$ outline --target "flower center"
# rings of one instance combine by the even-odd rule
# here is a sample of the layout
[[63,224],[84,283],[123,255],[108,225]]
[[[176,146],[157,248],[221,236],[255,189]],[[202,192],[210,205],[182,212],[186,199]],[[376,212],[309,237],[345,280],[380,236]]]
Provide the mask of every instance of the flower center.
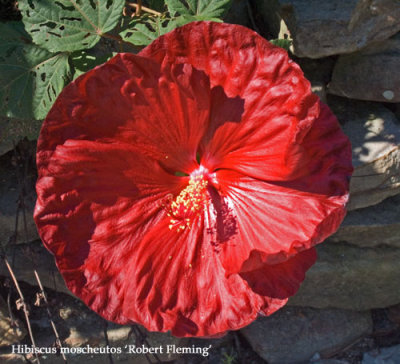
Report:
[[207,190],[208,180],[204,173],[204,171],[201,167],[200,169],[192,173],[188,184],[186,188],[185,187],[171,204],[168,210],[168,214],[171,218],[169,228],[170,230],[175,229],[179,231],[190,228],[194,220],[204,209],[204,207],[208,205],[209,201]]

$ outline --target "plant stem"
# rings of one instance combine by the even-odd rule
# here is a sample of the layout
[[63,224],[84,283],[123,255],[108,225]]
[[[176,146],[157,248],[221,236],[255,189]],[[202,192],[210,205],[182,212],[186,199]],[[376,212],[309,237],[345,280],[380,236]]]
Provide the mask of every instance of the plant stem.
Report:
[[161,13],[152,9],[142,6],[141,1],[142,0],[138,0],[138,4],[134,3],[127,2],[126,5],[136,9],[136,15],[140,15],[139,14],[142,9],[143,11],[157,16],[161,16]]
[[64,361],[64,363],[68,363],[65,354],[61,351],[62,345],[62,343],[57,330],[54,322],[52,318],[52,316],[46,294],[45,293],[42,283],[36,270],[35,268],[34,273],[35,277],[37,281],[41,292],[41,296],[43,299],[45,303],[47,314],[49,319],[56,339],[56,343],[61,352],[61,355]]
[[29,315],[23,295],[13,271],[6,257],[4,255],[3,260],[8,270],[16,288],[20,298],[20,303],[25,315],[26,322],[29,334],[32,344],[34,351],[34,355],[38,364],[40,364],[40,361],[37,353],[36,352],[36,346],[35,341],[33,335],[32,329],[30,324]]
[[142,7],[142,2],[141,0],[137,0],[137,5],[138,5],[136,9],[136,14],[134,15],[139,16],[140,16]]

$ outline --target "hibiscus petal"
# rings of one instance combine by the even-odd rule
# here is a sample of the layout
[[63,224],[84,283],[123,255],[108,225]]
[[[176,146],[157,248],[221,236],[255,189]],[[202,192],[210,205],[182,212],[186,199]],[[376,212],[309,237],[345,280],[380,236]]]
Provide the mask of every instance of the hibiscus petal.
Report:
[[[86,303],[106,318],[116,321],[126,318],[141,324],[151,331],[171,331],[174,336],[212,336],[245,326],[255,319],[258,313],[275,311],[286,303],[286,298],[273,299],[255,294],[238,274],[225,278],[225,272],[211,246],[203,243],[203,223],[200,215],[190,229],[179,232],[169,229],[169,219],[160,222],[137,244],[127,251],[118,243],[115,247],[119,254],[118,263],[104,265],[97,255],[89,255],[85,273],[87,283],[83,298]],[[110,259],[102,254],[102,261]]]
[[212,133],[208,132],[202,142],[201,149],[203,153],[202,163],[210,170],[221,168],[234,169],[255,178],[278,181],[297,178],[307,173],[298,162],[297,148],[291,148],[308,131],[319,114],[319,106],[318,97],[312,94],[309,82],[304,77],[298,65],[292,62],[285,51],[272,45],[256,33],[241,26],[208,22],[196,22],[179,28],[159,38],[139,53],[146,57],[150,57],[161,64],[170,62],[191,64],[197,69],[202,70],[209,76],[212,87],[221,87],[230,98],[238,97],[245,101],[241,111],[236,107],[241,122],[225,116],[226,122],[222,124],[218,120],[228,111],[226,106],[214,97],[213,111],[210,117],[210,128]]
[[317,256],[315,248],[312,248],[301,252],[284,262],[273,265],[263,263],[259,260],[257,263],[257,257],[253,255],[249,258],[248,262],[252,261],[252,265],[256,265],[261,267],[254,270],[247,270],[243,269],[239,274],[242,278],[246,280],[253,291],[259,295],[283,299],[284,298],[292,296],[297,292],[300,284],[305,278],[305,272],[315,263]]
[[[79,275],[91,250],[92,243],[103,243],[105,252],[112,255],[115,237],[130,236],[125,244],[133,244],[150,227],[157,223],[158,219],[165,214],[165,209],[162,205],[163,200],[169,201],[168,194],[178,193],[182,187],[183,179],[166,173],[155,161],[138,154],[135,148],[123,143],[105,143],[81,140],[68,140],[62,145],[58,146],[46,161],[46,168],[42,168],[37,187],[38,198],[34,216],[42,239],[48,249],[55,255],[59,269],[63,273],[68,286],[77,295],[85,283]],[[45,151],[38,151],[39,157],[43,158]]]
[[183,188],[185,179],[175,177],[172,172],[190,170],[195,165],[197,146],[207,124],[209,112],[209,81],[203,72],[195,70],[190,66],[168,65],[161,70],[159,65],[131,54],[122,54],[82,76],[65,88],[44,122],[38,144],[37,160],[39,175],[37,187],[38,200],[35,212],[35,219],[44,243],[56,256],[58,266],[63,273],[69,287],[76,293],[86,284],[76,273],[82,266],[90,250],[90,242],[101,241],[112,246],[113,237],[119,234],[131,234],[131,242],[157,220],[157,214],[161,209],[165,214],[165,206],[173,195]]
[[[77,79],[63,91],[45,121],[38,145],[38,199],[34,216],[44,243],[53,254],[69,288],[89,306],[106,318],[120,323],[139,322],[149,330],[170,331],[176,336],[213,336],[248,325],[259,313],[270,314],[284,305],[288,297],[296,292],[306,271],[315,260],[315,250],[311,248],[337,229],[344,215],[351,164],[350,145],[329,109],[318,101],[298,66],[291,62],[284,51],[271,45],[255,33],[240,26],[205,22],[190,24],[158,39],[139,55],[122,54]],[[189,177],[176,177],[177,171],[193,175]],[[200,151],[201,166],[196,162]]]
[[[120,141],[136,146],[142,153],[156,159],[172,172],[178,171],[190,173],[196,166],[196,155],[201,137],[208,125],[210,105],[210,92],[209,80],[204,72],[199,71],[188,65],[165,65],[162,69],[154,62],[132,54],[119,54],[107,63],[83,75],[65,88],[46,118],[38,145],[39,150],[53,150],[58,145],[69,139],[79,139],[108,142]],[[39,170],[41,165],[39,159]]]
[[337,230],[345,214],[344,206],[347,200],[347,194],[332,196],[293,189],[288,186],[273,184],[244,176],[232,171],[221,170],[217,172],[218,189],[213,195],[219,196],[220,202],[216,202],[216,197],[213,197],[213,204],[209,207],[214,217],[214,223],[208,227],[210,244],[214,245],[218,250],[221,261],[228,274],[257,269],[265,263],[272,264],[277,264],[285,261],[299,252],[306,250],[318,243]]

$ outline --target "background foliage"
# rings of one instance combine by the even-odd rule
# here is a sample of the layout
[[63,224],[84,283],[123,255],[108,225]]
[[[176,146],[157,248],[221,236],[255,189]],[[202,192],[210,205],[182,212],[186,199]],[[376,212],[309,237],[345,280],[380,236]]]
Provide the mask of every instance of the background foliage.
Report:
[[[62,89],[71,81],[83,73],[111,58],[115,52],[137,52],[158,37],[178,27],[193,21],[205,20],[220,21],[231,5],[232,0],[138,0],[137,4],[121,0],[43,0],[39,1],[27,0],[19,0],[18,6],[22,16],[22,21],[10,21],[0,24],[0,118],[13,118],[21,124],[21,120],[40,120],[44,118]],[[281,47],[288,45],[278,43]]]

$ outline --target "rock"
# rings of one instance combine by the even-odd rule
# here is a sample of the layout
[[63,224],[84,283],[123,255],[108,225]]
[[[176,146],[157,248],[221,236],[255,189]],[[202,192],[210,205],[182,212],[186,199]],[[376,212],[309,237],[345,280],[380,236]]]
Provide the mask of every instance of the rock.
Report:
[[400,103],[397,103],[392,105],[394,105],[394,113],[400,123]]
[[329,105],[343,125],[343,129],[350,139],[352,146],[354,171],[350,186],[350,200],[347,207],[349,211],[377,204],[386,198],[400,193],[400,127],[393,113],[383,106],[375,103],[350,100],[338,97],[330,96],[328,100]]
[[14,344],[18,342],[24,338],[26,334],[26,329],[22,324],[20,320],[16,319],[12,322],[11,318],[10,318],[7,305],[5,301],[0,297],[0,346],[6,346]]
[[[400,102],[400,75],[398,71],[400,63],[400,33],[394,37],[371,45],[358,52],[352,54],[340,56],[334,68],[331,82],[328,89],[329,93],[356,99],[396,103]],[[400,9],[400,4],[397,5]]]
[[[0,235],[2,239],[2,245],[11,242],[28,242],[38,238],[37,230],[33,218],[33,211],[36,199],[35,187],[36,175],[34,164],[33,150],[32,149],[34,144],[26,142],[20,144],[18,148],[0,157]],[[17,211],[18,211],[18,218],[17,235],[15,240],[15,231]],[[25,220],[26,222],[26,231],[25,228]]]
[[337,232],[329,238],[329,241],[338,242],[345,242],[362,247],[372,247],[384,244],[400,248],[400,194],[384,201],[377,205],[366,208],[348,212],[342,224]]
[[374,308],[383,308],[400,303],[400,249],[384,246],[373,248],[361,248],[342,243],[324,243],[317,247],[318,257],[316,264],[307,272],[306,277],[297,294],[289,300],[289,305],[298,306],[308,306],[318,308],[326,308],[330,307],[362,311]]
[[314,361],[315,360],[310,361],[310,364],[350,364],[350,362],[346,360],[327,359],[326,359],[320,359],[322,360],[318,360]]
[[372,320],[369,312],[360,312],[332,309],[318,310],[320,309],[287,307],[268,317],[261,317],[241,331],[252,347],[260,356],[271,364],[277,363],[283,364],[299,363],[311,359],[318,352],[321,356],[330,355],[352,343],[360,337],[372,331]]
[[388,308],[388,319],[392,322],[400,326],[400,304],[393,306]]
[[270,24],[272,31],[276,37],[279,31],[280,17],[284,20],[293,38],[294,52],[299,57],[319,58],[331,55],[354,52],[374,42],[384,40],[400,31],[400,7],[397,0],[328,0],[323,1],[315,0],[256,0],[259,11],[265,19],[266,23]]
[[363,357],[362,364],[393,364],[400,363],[400,345],[396,345],[396,346],[386,348],[382,348],[380,349],[378,354],[372,353],[365,353]]

